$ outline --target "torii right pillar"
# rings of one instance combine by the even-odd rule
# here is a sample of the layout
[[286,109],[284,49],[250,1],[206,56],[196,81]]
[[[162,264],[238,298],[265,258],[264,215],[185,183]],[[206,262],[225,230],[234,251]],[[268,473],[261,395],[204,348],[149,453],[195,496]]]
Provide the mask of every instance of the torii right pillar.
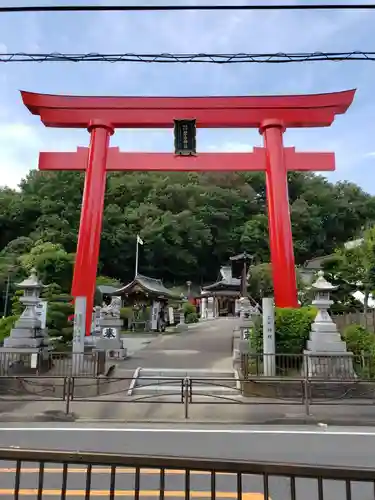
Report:
[[282,122],[277,120],[268,120],[263,122],[259,131],[263,135],[266,153],[266,184],[270,250],[271,256],[275,303],[280,307],[298,307],[298,299],[291,222],[288,189],[287,171],[285,157],[285,149],[283,145],[283,135],[285,128]]

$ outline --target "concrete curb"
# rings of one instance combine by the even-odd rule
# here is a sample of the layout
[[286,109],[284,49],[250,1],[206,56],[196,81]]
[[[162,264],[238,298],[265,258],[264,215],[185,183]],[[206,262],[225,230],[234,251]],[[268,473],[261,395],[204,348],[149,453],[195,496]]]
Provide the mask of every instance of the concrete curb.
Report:
[[32,416],[25,414],[5,414],[0,415],[0,422],[74,422],[79,420],[79,417],[75,413],[68,414],[58,411],[47,411],[43,413],[36,414]]
[[337,426],[360,427],[371,427],[375,426],[375,418],[371,419],[349,418],[328,418],[312,416],[282,416],[270,418],[257,418],[232,421],[208,420],[162,419],[154,419],[151,421],[148,419],[101,419],[80,417],[76,414],[72,413],[67,415],[63,412],[55,411],[40,413],[32,416],[25,414],[5,414],[0,415],[0,422],[20,422],[24,423],[29,422],[59,422],[85,424],[89,423],[96,424],[100,423],[111,424],[148,424],[182,425],[187,427],[199,425],[208,426],[232,426],[245,425],[249,426],[258,425],[267,427],[276,425],[289,426]]

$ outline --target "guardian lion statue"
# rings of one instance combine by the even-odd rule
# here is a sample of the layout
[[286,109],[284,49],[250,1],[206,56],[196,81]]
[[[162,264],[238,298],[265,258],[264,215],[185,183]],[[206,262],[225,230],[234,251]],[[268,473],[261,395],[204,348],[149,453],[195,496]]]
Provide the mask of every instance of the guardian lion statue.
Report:
[[101,316],[102,318],[107,317],[112,317],[118,319],[120,319],[121,299],[120,297],[112,297],[110,305],[106,305],[101,308]]

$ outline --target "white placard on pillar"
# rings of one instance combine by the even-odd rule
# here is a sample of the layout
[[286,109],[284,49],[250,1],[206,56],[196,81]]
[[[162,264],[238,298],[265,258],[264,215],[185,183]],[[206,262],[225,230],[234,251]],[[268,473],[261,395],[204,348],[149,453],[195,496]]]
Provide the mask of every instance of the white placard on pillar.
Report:
[[158,327],[158,323],[160,308],[160,302],[158,301],[153,301],[151,315],[151,330],[156,331]]
[[75,300],[74,326],[73,329],[73,353],[83,353],[84,351],[85,328],[86,306],[86,297],[76,297]]
[[213,319],[214,317],[214,297],[210,296],[211,297],[207,297],[207,312],[206,317],[210,319]]
[[41,322],[41,329],[45,330],[46,326],[47,316],[47,312],[48,302],[44,300],[41,300],[36,306],[36,314],[38,318]]
[[264,355],[263,360],[264,376],[275,376],[276,374],[275,355],[276,351],[275,332],[275,325],[274,302],[273,298],[262,298],[263,322],[263,353]]
[[170,325],[174,325],[174,311],[173,307],[168,307],[168,313],[169,323]]

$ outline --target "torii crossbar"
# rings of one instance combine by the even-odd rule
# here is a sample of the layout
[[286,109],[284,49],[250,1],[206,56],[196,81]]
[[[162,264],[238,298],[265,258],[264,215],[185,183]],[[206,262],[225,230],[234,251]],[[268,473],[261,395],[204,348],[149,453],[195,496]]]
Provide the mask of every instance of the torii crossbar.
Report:
[[[73,297],[87,296],[86,334],[90,332],[92,307],[95,288],[103,213],[106,171],[127,171],[242,171],[261,170],[266,172],[266,180],[271,258],[276,305],[280,307],[298,307],[298,302],[287,183],[287,171],[329,171],[335,168],[334,153],[301,153],[283,146],[283,133],[287,127],[321,127],[331,125],[336,114],[344,113],[354,99],[355,90],[315,95],[244,97],[86,97],[46,95],[22,92],[23,102],[33,114],[39,115],[45,126],[53,127],[87,128],[91,135],[90,148],[78,148],[76,153],[40,153],[39,170],[77,170],[86,171],[72,292]],[[264,148],[256,148],[250,153],[201,153],[194,156],[183,157],[168,153],[140,153],[120,152],[118,148],[109,148],[109,139],[116,128],[172,128],[175,120],[195,119],[198,128],[258,128],[264,139]]]

